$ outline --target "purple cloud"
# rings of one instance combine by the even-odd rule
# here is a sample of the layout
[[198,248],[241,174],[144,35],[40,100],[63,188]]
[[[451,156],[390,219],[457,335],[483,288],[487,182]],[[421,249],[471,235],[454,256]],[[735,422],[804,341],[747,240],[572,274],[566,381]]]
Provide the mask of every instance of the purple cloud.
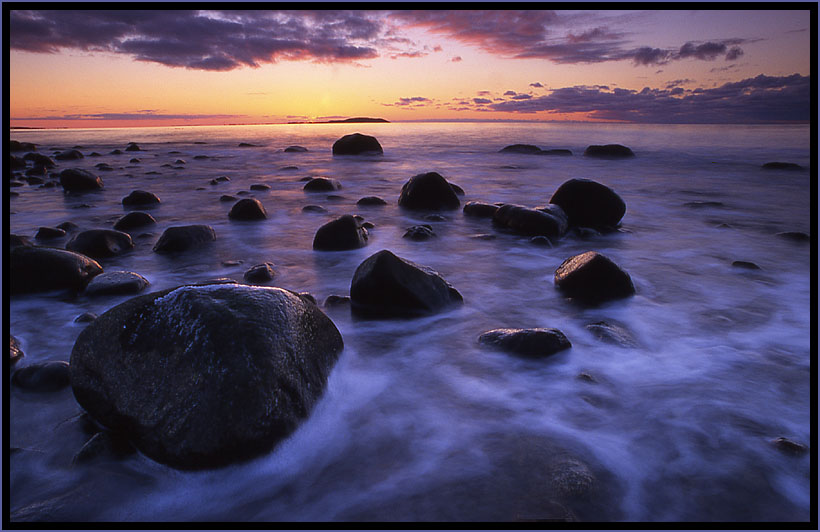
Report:
[[462,61],[462,57],[460,56],[455,56],[450,59],[451,62],[460,62]]
[[472,99],[473,103],[481,105],[484,104],[488,104],[492,103],[492,100],[484,98],[474,98]]
[[508,96],[513,96],[517,93],[515,91],[509,90],[503,93],[505,94],[503,95]]
[[536,88],[543,88],[543,85],[539,82],[533,82],[535,83],[530,83],[529,86]]
[[522,94],[524,93],[520,94],[516,94],[510,99],[515,100],[527,100],[532,98],[532,95],[528,94]]
[[391,105],[400,106],[421,105],[429,103],[433,101],[425,97],[415,96],[417,97],[403,97],[393,104]]

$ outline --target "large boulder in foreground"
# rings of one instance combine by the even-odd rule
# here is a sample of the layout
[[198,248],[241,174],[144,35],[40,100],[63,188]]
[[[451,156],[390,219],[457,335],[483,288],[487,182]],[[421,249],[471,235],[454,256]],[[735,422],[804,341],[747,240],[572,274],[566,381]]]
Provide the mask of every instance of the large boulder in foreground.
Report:
[[556,287],[566,295],[574,300],[584,303],[595,304],[610,300],[628,297],[635,293],[635,289],[629,274],[623,270],[609,258],[595,251],[589,251],[572,257],[565,260],[555,271],[554,280]]
[[323,225],[316,232],[313,243],[313,250],[330,251],[338,251],[355,249],[363,247],[367,244],[368,236],[368,231],[351,215],[344,215]]
[[60,174],[60,183],[65,191],[81,191],[98,190],[103,188],[103,181],[97,176],[88,171],[81,169],[65,169]]
[[383,154],[383,149],[376,138],[371,136],[365,135],[358,133],[346,135],[339,139],[333,144],[332,149],[333,155],[353,155],[373,153]]
[[410,209],[424,210],[459,209],[460,203],[456,191],[446,179],[436,172],[429,172],[414,176],[403,185],[398,202],[399,206]]
[[545,357],[571,347],[571,343],[560,330],[552,328],[533,328],[529,329],[495,329],[484,333],[478,337],[479,343],[516,354],[529,357]]
[[350,288],[351,307],[354,312],[364,317],[409,317],[426,315],[438,312],[449,306],[463,302],[462,295],[435,271],[397,256],[387,250],[382,250],[363,261],[355,271]]
[[183,251],[203,245],[216,240],[216,235],[214,230],[211,226],[200,224],[195,225],[179,226],[170,227],[165,230],[153,248],[153,251],[159,253],[170,253]]
[[66,243],[66,249],[97,259],[112,257],[119,255],[133,248],[134,244],[129,234],[120,231],[107,229],[93,229],[79,233]]
[[544,236],[555,239],[561,238],[566,232],[568,228],[567,217],[559,207],[541,210],[533,209],[518,205],[506,204],[498,208],[493,216],[493,223],[498,226],[506,228],[518,234],[533,236]]
[[609,228],[617,226],[626,212],[626,204],[617,193],[606,185],[587,179],[571,179],[562,184],[556,191],[550,199],[550,203],[559,205],[567,215],[570,225],[578,227]]
[[182,469],[201,469],[242,461],[266,452],[291,433],[308,414],[325,387],[327,378],[343,347],[342,337],[330,319],[314,304],[288,290],[228,283],[179,287],[132,298],[101,315],[80,333],[70,357],[71,383],[76,400],[98,423],[124,436],[151,459]]
[[78,291],[83,289],[94,276],[100,274],[103,270],[97,262],[84,255],[70,251],[54,248],[31,246],[18,246],[9,250],[9,262],[11,270],[10,281],[10,294],[21,294],[63,289],[68,289]]
[[636,156],[631,149],[625,146],[617,144],[610,144],[606,145],[589,145],[584,152],[584,156],[608,158],[624,158]]

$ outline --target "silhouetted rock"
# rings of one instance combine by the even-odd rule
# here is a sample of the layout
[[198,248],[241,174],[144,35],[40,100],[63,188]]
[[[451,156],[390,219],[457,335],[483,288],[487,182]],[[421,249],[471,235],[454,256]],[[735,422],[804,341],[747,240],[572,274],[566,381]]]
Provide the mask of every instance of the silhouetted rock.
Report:
[[632,157],[635,155],[630,148],[617,144],[609,144],[607,145],[591,145],[587,147],[584,153],[585,156],[609,158],[619,158]]
[[238,201],[231,209],[228,215],[229,218],[233,220],[261,220],[267,218],[267,213],[260,201],[254,198],[245,198]]
[[155,224],[156,220],[149,214],[141,211],[132,211],[121,217],[113,226],[115,230],[127,232],[136,228],[143,227],[147,225]]
[[784,239],[789,240],[801,243],[810,241],[810,237],[807,233],[794,231],[790,231],[786,232],[780,232],[775,235]]
[[358,133],[346,135],[339,139],[333,144],[332,149],[333,155],[350,155],[383,153],[383,149],[376,138]]
[[322,192],[335,191],[340,189],[341,185],[338,180],[324,177],[311,178],[304,186],[303,190],[310,192]]
[[127,196],[122,199],[122,204],[125,206],[140,206],[155,205],[161,203],[160,198],[153,193],[141,190],[134,190]]
[[520,144],[515,144],[504,147],[499,151],[502,153],[508,153],[531,154],[537,154],[542,151],[539,147],[534,145]]
[[801,455],[806,453],[810,448],[806,445],[784,437],[779,437],[772,441],[772,443],[776,448],[785,453],[793,455]]
[[585,328],[591,332],[595,337],[604,342],[626,348],[633,348],[639,346],[631,332],[622,325],[605,321],[600,321],[585,325]]
[[435,172],[430,172],[416,175],[403,185],[398,202],[399,206],[410,209],[419,210],[429,210],[456,209],[460,207],[460,202],[454,190],[444,177]]
[[8,360],[10,365],[14,365],[16,363],[22,358],[24,357],[24,353],[22,350],[18,339],[11,335],[10,336],[9,358]]
[[436,313],[452,305],[462,303],[463,299],[459,292],[433,270],[399,257],[387,250],[382,250],[363,261],[356,270],[352,279],[350,293],[352,310],[361,316],[374,317],[410,317]]
[[28,237],[22,236],[20,235],[10,234],[8,238],[8,242],[9,250],[19,246],[29,246],[27,247],[33,246]]
[[26,168],[27,164],[24,159],[17,157],[13,155],[10,155],[10,169],[13,170],[23,169]]
[[103,188],[103,181],[97,176],[88,171],[80,169],[65,169],[60,174],[60,185],[67,191],[78,191],[97,190]]
[[556,270],[554,277],[555,285],[568,297],[581,302],[594,304],[606,301],[630,296],[635,293],[635,288],[629,275],[606,256],[594,251],[589,251],[566,259]]
[[557,352],[571,347],[571,343],[560,330],[552,328],[533,328],[529,329],[497,329],[485,332],[479,336],[478,340],[481,344],[494,347],[505,351],[528,357],[543,357],[551,355]]
[[263,191],[268,190],[272,187],[266,184],[253,184],[249,186],[250,190]]
[[275,275],[274,264],[271,262],[267,262],[253,266],[245,272],[244,277],[245,281],[252,284],[263,284],[272,280]]
[[314,238],[313,245],[313,250],[330,251],[340,251],[361,248],[367,244],[368,237],[368,233],[352,215],[344,215],[321,226],[317,231]]
[[229,195],[222,195],[221,197],[220,195],[219,201],[223,202],[234,201],[237,199],[235,196]]
[[43,240],[59,238],[64,237],[67,233],[63,230],[58,228],[46,227],[40,227],[34,238],[38,240]]
[[784,162],[768,162],[763,164],[761,168],[769,170],[803,170],[804,168],[796,163]]
[[330,295],[325,299],[324,304],[325,307],[337,307],[350,304],[350,297],[348,296]]
[[418,241],[424,241],[436,237],[434,232],[432,226],[424,224],[426,225],[419,225],[413,226],[407,229],[402,238],[407,238],[411,240]]
[[387,205],[387,202],[383,199],[379,197],[373,196],[369,196],[361,198],[355,203],[359,206],[382,206]]
[[210,226],[206,225],[187,225],[181,226],[170,227],[165,230],[155,245],[153,251],[159,253],[168,253],[182,251],[201,246],[217,239],[214,229]]
[[129,163],[134,164],[140,163],[141,162],[140,159],[136,158],[133,158],[129,160]]
[[465,195],[465,191],[459,186],[453,183],[449,183],[451,187],[456,194],[461,196]]
[[463,213],[468,216],[483,218],[492,218],[495,214],[499,207],[500,206],[474,201],[465,203],[463,210]]
[[324,207],[317,205],[307,205],[302,208],[303,213],[304,212],[315,213],[327,213],[328,211]]
[[66,249],[72,251],[97,259],[105,258],[117,256],[135,247],[129,234],[117,230],[101,229],[94,229],[81,232],[74,236],[66,245]]
[[27,161],[31,161],[35,165],[43,166],[47,168],[52,168],[56,167],[56,163],[49,157],[43,154],[37,153],[28,153],[22,158]]
[[267,452],[304,420],[322,392],[343,345],[341,335],[327,316],[305,298],[283,289],[229,283],[179,287],[133,298],[107,311],[80,333],[71,354],[71,382],[76,400],[92,418],[115,433],[125,435],[145,456],[176,468],[197,469],[243,461]]
[[736,260],[732,262],[732,266],[738,268],[752,270],[760,270],[760,267],[756,264],[752,262]]
[[10,140],[8,144],[10,152],[29,151],[36,151],[36,145],[31,143],[25,142],[21,142],[14,140]]
[[245,142],[240,142],[242,143],[239,143],[238,147],[259,147],[259,146],[254,144]]
[[125,149],[126,152],[139,151],[141,151],[140,147],[136,144],[136,143],[133,142],[129,143]]
[[93,278],[86,288],[84,293],[88,296],[136,294],[143,290],[149,285],[149,281],[142,276],[136,273],[127,271],[114,271],[103,273]]
[[14,372],[11,381],[14,386],[27,391],[38,392],[53,392],[70,386],[69,373],[69,363],[62,361],[53,361],[49,362],[32,364]]
[[58,160],[78,160],[84,158],[83,154],[80,151],[72,149],[57,153],[54,158]]
[[567,215],[570,225],[597,228],[614,227],[619,224],[626,211],[626,205],[619,195],[606,185],[587,179],[571,179],[560,186],[550,199],[550,203],[559,205]]
[[295,152],[307,152],[308,150],[307,148],[300,146],[289,146],[282,151],[290,153]]
[[556,239],[560,238],[566,233],[568,226],[567,218],[559,208],[546,211],[533,209],[518,205],[506,204],[498,208],[493,217],[493,223],[498,226],[506,228],[518,234],[531,236],[538,235]]

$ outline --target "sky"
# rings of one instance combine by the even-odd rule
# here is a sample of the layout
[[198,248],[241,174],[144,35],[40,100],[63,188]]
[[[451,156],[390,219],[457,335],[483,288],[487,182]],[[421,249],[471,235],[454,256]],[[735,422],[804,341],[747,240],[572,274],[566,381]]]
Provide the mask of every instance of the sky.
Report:
[[385,118],[390,121],[483,120],[591,121],[649,123],[782,123],[811,121],[811,14],[809,10],[593,11],[450,10],[184,11],[157,10],[143,11],[11,10],[9,14],[9,102],[11,127],[105,127],[275,123],[324,120],[362,116]]

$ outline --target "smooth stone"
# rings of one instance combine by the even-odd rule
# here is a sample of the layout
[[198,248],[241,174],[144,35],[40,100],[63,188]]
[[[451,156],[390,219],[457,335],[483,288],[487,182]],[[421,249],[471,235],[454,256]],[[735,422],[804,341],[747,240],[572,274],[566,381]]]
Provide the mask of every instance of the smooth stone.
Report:
[[329,178],[319,177],[310,179],[304,186],[302,190],[310,192],[322,192],[335,191],[340,189],[341,185],[338,180]]
[[368,232],[365,228],[361,227],[360,222],[350,215],[344,215],[323,225],[319,228],[315,234],[313,242],[313,249],[323,251],[339,251],[357,249],[366,246],[369,237]]
[[732,266],[738,268],[752,270],[760,270],[760,267],[756,264],[752,262],[736,260],[732,262]]
[[79,169],[65,169],[60,174],[60,185],[67,191],[80,191],[97,190],[103,188],[103,182],[99,177],[85,170]]
[[137,151],[141,151],[140,147],[136,144],[136,143],[133,142],[129,143],[125,149],[126,152]]
[[423,217],[424,221],[440,222],[449,221],[447,220],[449,219],[442,215],[438,214],[428,214]]
[[803,232],[790,231],[788,232],[780,232],[775,235],[777,236],[789,240],[796,242],[807,242],[811,239],[809,235]]
[[770,170],[801,170],[805,169],[802,166],[795,163],[785,162],[768,162],[764,164],[760,168]]
[[361,198],[355,203],[359,206],[382,206],[387,205],[387,202],[383,199],[379,197],[375,196],[369,196]]
[[133,158],[131,159],[130,159],[129,163],[134,164],[142,162],[137,158]]
[[170,253],[182,251],[201,246],[216,240],[216,235],[214,230],[211,226],[200,224],[170,227],[165,230],[155,245],[153,251],[159,253]]
[[275,275],[274,263],[270,262],[267,262],[253,266],[245,272],[243,277],[246,282],[253,284],[262,284],[272,281]]
[[478,337],[479,343],[527,357],[545,357],[571,347],[571,343],[560,330],[552,328],[531,328],[529,329],[495,329],[484,333]]
[[149,285],[149,281],[142,276],[136,273],[127,271],[113,271],[109,272],[105,272],[93,278],[86,288],[84,293],[88,296],[116,295],[131,294],[137,294]]
[[301,146],[295,146],[297,145],[292,146],[289,146],[282,151],[290,153],[295,152],[306,152],[309,150],[306,148]]
[[268,190],[272,187],[266,184],[253,184],[249,186],[250,190],[254,190],[261,191]]
[[325,213],[329,212],[325,208],[318,205],[307,205],[301,208],[303,212],[320,213]]
[[68,250],[83,254],[96,259],[106,258],[116,256],[126,252],[135,247],[129,234],[120,231],[107,229],[93,229],[80,232],[67,242],[65,248]]
[[403,238],[407,238],[411,240],[418,241],[424,241],[437,236],[430,225],[417,225],[411,227],[404,233]]
[[121,217],[113,226],[115,230],[126,232],[141,227],[148,225],[155,224],[156,220],[148,213],[140,211],[132,211]]
[[197,155],[192,158],[195,160],[205,160],[210,158],[209,156],[203,155]]
[[10,365],[14,365],[16,363],[25,356],[20,346],[19,340],[15,336],[10,335],[9,359],[8,360]]
[[227,195],[221,195],[219,199],[220,202],[224,202],[235,201],[237,198],[235,196]]
[[633,348],[639,346],[633,335],[623,325],[612,323],[605,321],[600,321],[585,325],[585,328],[589,331],[599,340],[606,343],[626,348]]
[[784,437],[779,437],[772,441],[772,443],[776,448],[785,453],[793,455],[801,455],[809,451],[809,447],[806,445]]
[[470,201],[465,204],[462,210],[464,215],[482,218],[492,218],[495,214],[499,207],[495,205],[474,201]]
[[430,172],[414,176],[403,185],[398,201],[398,205],[407,209],[424,210],[456,209],[460,207],[460,201],[454,189],[446,179],[436,172]]
[[43,154],[37,153],[27,153],[23,158],[23,160],[28,161],[32,161],[34,165],[41,166],[48,168],[53,168],[57,166],[53,159]]
[[35,239],[39,240],[59,238],[66,236],[66,231],[62,229],[49,227],[40,227],[35,235]]
[[632,157],[635,155],[631,149],[622,145],[616,144],[610,144],[606,145],[591,145],[586,148],[584,152],[584,156],[611,158],[619,158]]
[[350,296],[330,295],[325,300],[323,305],[326,307],[336,307],[346,305],[350,305]]
[[259,146],[254,144],[245,142],[240,142],[242,143],[239,143],[238,147],[259,147]]
[[626,212],[626,207],[625,203],[616,192],[609,187],[598,182],[586,179],[572,179],[563,183],[550,198],[549,203],[559,205],[567,215],[570,225],[596,228],[601,227],[614,227],[618,225]]
[[16,141],[17,140],[10,140],[8,144],[8,148],[10,152],[27,151],[36,151],[36,145],[32,143]]
[[383,154],[383,149],[376,138],[371,136],[365,135],[358,133],[346,135],[339,139],[333,144],[332,149],[333,155],[347,155],[370,154]]
[[498,152],[503,153],[508,153],[531,154],[539,154],[542,150],[538,147],[534,145],[522,144],[516,144],[512,145],[509,145],[503,148]]
[[141,190],[134,190],[127,196],[122,199],[122,205],[127,206],[141,206],[158,204],[161,202],[160,198],[153,193]]
[[55,154],[54,158],[58,160],[78,160],[84,158],[83,154],[80,151],[72,149]]
[[254,198],[244,198],[235,203],[230,210],[228,217],[233,220],[244,220],[249,221],[267,219],[267,213],[264,207],[260,201]]
[[594,251],[589,251],[572,257],[565,260],[555,271],[554,280],[556,287],[568,297],[586,303],[597,303],[631,296],[636,292],[630,276],[610,259],[604,255]]
[[561,211],[554,209],[549,212],[533,209],[520,205],[506,204],[496,210],[492,220],[494,225],[508,229],[517,234],[529,236],[545,236],[552,239],[559,239],[565,234],[568,228],[567,218]]
[[27,391],[38,392],[52,392],[60,390],[70,385],[69,371],[69,363],[62,361],[50,361],[52,362],[38,363],[29,365],[14,372],[11,381],[14,386]]

